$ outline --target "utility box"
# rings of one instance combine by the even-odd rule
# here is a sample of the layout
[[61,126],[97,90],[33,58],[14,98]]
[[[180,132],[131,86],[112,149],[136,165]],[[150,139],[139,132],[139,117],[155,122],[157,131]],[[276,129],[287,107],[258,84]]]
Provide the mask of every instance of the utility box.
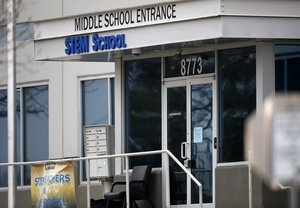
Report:
[[267,98],[264,103],[263,107],[255,114],[253,114],[246,124],[246,150],[250,150],[246,154],[253,167],[275,187],[279,184],[286,185],[300,185],[300,176],[299,172],[300,168],[300,94],[289,94],[281,95],[277,94],[276,96]]
[[[85,157],[97,156],[101,156],[114,154],[114,126],[110,125],[95,125],[91,126],[85,126],[84,129]],[[111,177],[113,172],[112,168],[114,167],[112,163],[113,160],[109,158],[101,159],[90,160],[90,178],[102,179]]]

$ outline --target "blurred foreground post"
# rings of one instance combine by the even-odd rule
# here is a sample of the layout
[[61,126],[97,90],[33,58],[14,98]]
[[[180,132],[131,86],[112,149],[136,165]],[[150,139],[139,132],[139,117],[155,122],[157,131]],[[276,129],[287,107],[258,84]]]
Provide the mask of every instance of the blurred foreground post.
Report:
[[[15,79],[16,71],[16,59],[15,50],[16,46],[15,39],[15,0],[7,0],[7,97],[8,95],[7,102],[8,124],[8,163],[12,163],[15,161],[14,157],[15,153],[14,149],[15,137],[15,105],[16,77]],[[8,208],[15,208],[15,196],[16,192],[15,167],[11,164],[8,168]]]
[[300,94],[298,93],[291,94],[277,95],[266,99],[261,109],[260,109],[247,120],[245,139],[246,149],[249,152],[244,156],[248,157],[251,166],[253,164],[253,170],[260,174],[273,189],[285,189],[289,188],[291,192],[291,202],[290,206],[293,208],[298,208],[299,203],[298,192],[300,185]]

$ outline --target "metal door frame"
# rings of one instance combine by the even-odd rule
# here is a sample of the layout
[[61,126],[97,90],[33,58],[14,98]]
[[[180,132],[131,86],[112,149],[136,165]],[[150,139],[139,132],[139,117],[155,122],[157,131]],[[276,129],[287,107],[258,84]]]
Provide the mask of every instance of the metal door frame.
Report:
[[[212,128],[212,141],[217,135],[217,103],[216,82],[214,76],[210,77],[196,77],[198,78],[189,77],[184,79],[180,78],[177,80],[164,81],[162,85],[162,120],[163,134],[162,145],[163,149],[168,149],[167,132],[167,92],[168,88],[181,87],[186,87],[186,97],[187,107],[186,111],[187,119],[187,137],[186,141],[191,145],[191,85],[206,84],[212,83],[212,113],[213,117]],[[203,208],[211,208],[215,207],[215,170],[217,163],[217,150],[212,146],[212,156],[213,160],[212,175],[212,184],[213,196],[212,203],[207,203],[203,204]],[[191,180],[187,180],[187,204],[181,205],[170,205],[171,208],[192,207],[198,207],[200,204],[191,204]],[[168,167],[168,162],[164,158],[163,163],[164,167]],[[164,185],[169,185],[169,182],[163,181]],[[191,151],[189,151],[189,157],[191,157]],[[164,180],[170,177],[163,177]],[[168,196],[162,196],[165,197],[170,197]],[[166,168],[163,169],[166,170]]]

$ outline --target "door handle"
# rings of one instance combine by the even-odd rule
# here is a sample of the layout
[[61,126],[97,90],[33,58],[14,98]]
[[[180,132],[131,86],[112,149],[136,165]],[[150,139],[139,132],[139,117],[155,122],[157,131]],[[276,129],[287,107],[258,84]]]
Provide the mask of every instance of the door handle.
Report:
[[186,142],[182,142],[181,145],[181,158],[184,159],[188,159],[188,145],[190,145]]
[[217,149],[218,144],[217,143],[217,137],[214,137],[214,149]]

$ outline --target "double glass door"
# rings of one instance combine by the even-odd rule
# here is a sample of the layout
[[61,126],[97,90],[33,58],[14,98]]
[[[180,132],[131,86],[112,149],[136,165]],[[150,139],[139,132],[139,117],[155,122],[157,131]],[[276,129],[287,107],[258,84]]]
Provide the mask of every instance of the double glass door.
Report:
[[[215,133],[214,132],[214,110],[215,106],[214,101],[214,79],[205,79],[174,81],[165,84],[164,91],[165,98],[164,102],[165,134],[166,141],[165,142],[166,148],[171,151],[192,174],[201,182],[203,191],[203,202],[206,207],[213,207],[214,201],[214,169],[216,161],[215,159],[214,140]],[[169,161],[170,185],[170,202],[172,207],[191,207],[199,205],[199,192],[198,188],[194,182],[190,180],[177,164],[171,160]]]

